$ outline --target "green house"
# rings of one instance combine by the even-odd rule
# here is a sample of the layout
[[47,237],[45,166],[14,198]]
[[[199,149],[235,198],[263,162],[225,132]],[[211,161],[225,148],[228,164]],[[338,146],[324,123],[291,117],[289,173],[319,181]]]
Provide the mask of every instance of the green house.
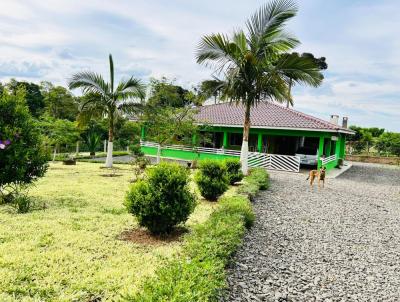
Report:
[[[261,102],[255,107],[251,109],[251,125],[249,141],[249,167],[261,166],[269,169],[299,172],[300,165],[319,166],[324,166],[329,170],[339,165],[344,160],[346,135],[353,135],[353,131],[347,129],[347,117],[343,118],[342,125],[338,125],[338,116],[333,115],[329,122],[271,102]],[[200,107],[196,119],[199,125],[204,125],[205,130],[200,133],[199,137],[193,137],[193,146],[175,145],[162,146],[161,156],[186,160],[211,158],[239,157],[242,140],[244,112],[244,107],[240,105],[222,103]],[[146,141],[145,129],[142,129],[142,137],[141,146],[143,152],[148,155],[156,155],[158,144]]]

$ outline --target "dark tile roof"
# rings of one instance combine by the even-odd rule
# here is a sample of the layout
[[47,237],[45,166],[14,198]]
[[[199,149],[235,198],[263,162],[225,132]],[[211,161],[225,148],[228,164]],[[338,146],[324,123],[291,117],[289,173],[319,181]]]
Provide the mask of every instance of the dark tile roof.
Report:
[[[352,133],[352,131],[334,124],[289,108],[270,102],[264,101],[251,109],[251,127],[264,128],[271,128],[315,130],[315,131],[322,130],[334,132],[338,132]],[[222,104],[208,105],[198,108],[200,109],[196,117],[197,121],[200,123],[206,123],[211,125],[228,126],[235,126],[242,127],[244,118],[245,109],[243,105],[239,105],[227,103],[220,103]]]

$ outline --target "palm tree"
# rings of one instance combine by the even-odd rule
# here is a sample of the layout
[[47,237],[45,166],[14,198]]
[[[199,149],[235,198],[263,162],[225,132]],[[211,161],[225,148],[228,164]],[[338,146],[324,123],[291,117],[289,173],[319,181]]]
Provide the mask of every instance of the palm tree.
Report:
[[109,56],[110,74],[110,81],[106,82],[101,75],[90,71],[77,73],[73,75],[68,84],[70,89],[81,88],[84,94],[88,96],[81,106],[81,111],[80,115],[89,116],[100,113],[107,117],[109,125],[108,136],[108,146],[107,155],[105,167],[111,168],[113,164],[113,157],[114,121],[118,114],[131,113],[137,112],[142,104],[136,100],[144,100],[145,89],[140,80],[132,77],[127,80],[121,80],[117,86],[114,85],[114,66],[111,53]]
[[[311,53],[303,53],[302,52],[301,57],[307,57],[315,62],[315,63],[321,71],[324,70],[326,70],[328,68],[328,64],[326,63],[326,59],[325,57],[315,58],[313,54]],[[293,82],[291,78],[289,78],[289,98],[287,99],[287,103],[286,107],[289,108],[291,105],[293,108],[294,104],[291,92],[293,86]],[[288,55],[293,55],[298,56],[300,55],[296,52],[293,53]]]
[[202,37],[196,53],[197,62],[213,68],[216,74],[223,76],[221,80],[221,98],[231,102],[243,104],[245,108],[243,140],[241,151],[242,172],[248,174],[248,144],[250,125],[250,109],[262,101],[269,100],[283,102],[290,98],[288,87],[289,79],[296,83],[317,86],[322,82],[322,75],[314,62],[308,58],[287,55],[289,51],[299,45],[299,41],[293,36],[284,30],[286,22],[297,14],[297,5],[289,0],[275,0],[260,8],[246,23],[247,31],[237,30],[230,36],[223,34],[213,34]]

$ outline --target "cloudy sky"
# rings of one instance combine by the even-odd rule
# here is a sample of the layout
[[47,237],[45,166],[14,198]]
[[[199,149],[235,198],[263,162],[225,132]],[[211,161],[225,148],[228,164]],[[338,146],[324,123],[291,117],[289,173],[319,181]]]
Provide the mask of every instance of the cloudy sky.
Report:
[[[107,69],[107,55],[112,52],[119,77],[134,75],[146,81],[151,77],[174,77],[178,83],[188,88],[209,77],[212,71],[195,63],[194,54],[197,43],[202,35],[215,32],[230,32],[235,28],[242,27],[247,17],[266,1],[256,0],[237,1],[223,0],[149,0],[145,1],[37,0],[1,0],[0,19],[0,81],[5,82],[12,78],[23,79],[35,82],[46,80],[65,85],[67,78],[77,71],[89,69],[105,73]],[[295,33],[302,43],[297,52],[313,52],[317,56],[326,56],[329,67],[323,85],[318,88],[295,87],[295,109],[326,119],[332,114],[349,116],[351,124],[382,127],[394,131],[400,131],[400,20],[399,16],[400,4],[398,0],[385,1],[365,0],[300,0],[299,4],[300,10],[298,16],[289,23],[290,30]]]

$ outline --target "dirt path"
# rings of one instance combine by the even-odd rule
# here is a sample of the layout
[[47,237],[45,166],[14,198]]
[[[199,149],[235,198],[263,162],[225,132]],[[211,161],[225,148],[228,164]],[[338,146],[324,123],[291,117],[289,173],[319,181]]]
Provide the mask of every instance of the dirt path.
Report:
[[376,165],[357,164],[337,179],[329,179],[324,190],[309,191],[304,175],[283,173],[271,173],[272,182],[270,190],[260,195],[254,206],[258,218],[256,224],[246,236],[242,247],[238,252],[229,271],[229,286],[228,301],[400,301],[400,169],[396,167],[384,167]]

